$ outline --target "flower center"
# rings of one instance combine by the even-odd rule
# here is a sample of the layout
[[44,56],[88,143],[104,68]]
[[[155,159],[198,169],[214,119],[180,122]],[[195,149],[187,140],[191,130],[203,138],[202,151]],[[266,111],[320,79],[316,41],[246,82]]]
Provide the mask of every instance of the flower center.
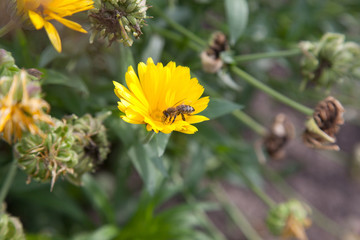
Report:
[[162,111],[158,109],[157,109],[153,111],[152,111],[150,115],[154,120],[159,121],[161,122],[163,119],[163,115],[164,117],[163,111]]

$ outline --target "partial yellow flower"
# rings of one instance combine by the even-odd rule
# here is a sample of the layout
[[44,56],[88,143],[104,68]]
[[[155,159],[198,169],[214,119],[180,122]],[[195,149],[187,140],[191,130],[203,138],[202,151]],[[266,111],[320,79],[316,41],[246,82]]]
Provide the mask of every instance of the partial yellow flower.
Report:
[[[14,143],[20,138],[21,138],[24,131],[30,131],[31,134],[41,134],[41,130],[37,127],[36,122],[41,121],[52,124],[51,117],[43,111],[49,111],[50,107],[46,101],[38,97],[34,97],[30,96],[27,87],[27,82],[28,80],[26,71],[22,70],[19,74],[14,75],[9,91],[6,95],[0,95],[0,137],[1,137],[10,144]],[[5,78],[0,79],[0,84],[5,84]]]
[[66,19],[63,17],[74,15],[72,14],[76,13],[94,8],[92,0],[17,0],[18,11],[21,15],[26,14],[30,19],[33,24],[37,30],[41,29],[44,27],[51,42],[57,51],[61,52],[62,48],[61,45],[61,41],[58,33],[54,26],[48,21],[55,20],[61,23],[67,27],[72,29],[83,33],[87,33],[87,31],[81,27],[81,25],[75,22]]
[[167,134],[173,131],[178,131],[183,133],[192,134],[196,132],[197,128],[191,124],[202,122],[210,119],[197,114],[204,110],[208,105],[209,97],[204,97],[200,98],[205,89],[199,83],[197,79],[190,77],[190,70],[188,67],[178,66],[173,62],[169,62],[165,67],[162,63],[154,64],[153,60],[149,58],[146,64],[142,62],[138,64],[138,77],[132,66],[129,67],[125,77],[128,89],[121,84],[114,81],[115,89],[115,93],[119,98],[118,107],[120,111],[124,113],[121,117],[124,121],[135,124],[145,124],[148,131],[162,132]]

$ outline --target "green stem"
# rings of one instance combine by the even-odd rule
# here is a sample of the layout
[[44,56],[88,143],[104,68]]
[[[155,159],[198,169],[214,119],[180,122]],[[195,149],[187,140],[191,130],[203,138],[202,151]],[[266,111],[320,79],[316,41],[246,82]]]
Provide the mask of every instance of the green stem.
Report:
[[266,193],[264,192],[252,182],[250,178],[246,175],[240,167],[227,157],[223,157],[223,160],[226,165],[233,171],[240,175],[244,181],[244,182],[260,199],[270,208],[274,207],[275,206],[275,202],[269,197],[268,197]]
[[16,174],[17,166],[17,161],[15,157],[13,157],[11,164],[7,173],[7,175],[3,184],[1,188],[0,195],[0,204],[4,201],[11,186],[13,182],[14,178]]
[[253,119],[248,115],[242,111],[240,110],[236,110],[232,112],[233,115],[243,123],[246,125],[256,133],[262,136],[265,136],[267,133],[267,131],[265,127],[264,127]]
[[239,68],[235,66],[231,66],[231,70],[237,75],[255,87],[263,91],[276,99],[281,102],[305,114],[305,115],[312,116],[313,112],[313,110],[289,98],[274,90],[258,80]]
[[[173,41],[175,41],[180,43],[184,42],[183,41],[182,35],[179,35],[178,33],[170,31],[166,29],[158,27],[154,25],[153,24],[152,28],[154,32],[156,32],[164,37],[165,37]],[[203,49],[204,48],[198,45],[193,42],[188,41],[187,44],[189,47],[198,52],[201,52]]]
[[312,211],[312,217],[315,223],[321,228],[325,231],[333,235],[338,237],[340,240],[343,236],[343,234],[346,230],[333,221],[322,213],[308,202],[299,194],[294,190],[292,188],[283,178],[272,170],[265,166],[262,166],[261,169],[264,174],[268,179],[272,180],[271,182],[273,185],[280,193],[288,198],[296,198],[304,202],[309,205]]
[[185,28],[171,19],[165,14],[163,13],[165,12],[157,7],[158,6],[152,5],[152,8],[150,8],[155,14],[159,16],[163,19],[171,26],[176,30],[191,39],[195,42],[199,44],[200,46],[205,47],[207,46],[207,43],[203,40],[190,31]]
[[[225,240],[226,238],[221,231],[219,231],[215,225],[213,223],[208,217],[204,210],[200,208],[195,208],[196,215],[198,216],[200,221],[202,222],[202,226],[210,233],[212,238],[215,240]],[[185,197],[188,203],[192,205],[196,205],[196,201],[194,197],[190,195],[185,194]]]
[[265,53],[261,53],[249,54],[237,56],[234,57],[234,61],[237,63],[248,61],[263,59],[268,58],[276,58],[292,56],[299,55],[301,52],[302,51],[298,48],[294,49],[281,51],[269,52]]
[[152,139],[155,135],[156,133],[153,131],[149,131],[151,132],[148,132],[144,139],[142,143],[144,144],[148,144]]
[[212,191],[215,195],[218,200],[222,205],[224,209],[230,217],[232,219],[242,232],[245,235],[246,239],[253,240],[260,240],[262,239],[251,225],[246,218],[246,216],[241,212],[239,208],[232,203],[227,195],[227,194],[221,185],[217,183],[213,185]]
[[10,20],[6,25],[0,28],[0,37],[2,37],[8,33],[8,32],[12,30],[15,25],[16,25],[14,21]]

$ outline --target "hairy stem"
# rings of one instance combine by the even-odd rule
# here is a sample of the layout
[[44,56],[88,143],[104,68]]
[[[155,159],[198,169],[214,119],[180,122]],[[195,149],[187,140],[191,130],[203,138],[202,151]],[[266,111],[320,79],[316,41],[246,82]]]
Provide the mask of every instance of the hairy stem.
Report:
[[234,61],[237,63],[249,61],[262,59],[269,58],[276,58],[294,56],[299,55],[301,52],[302,51],[298,48],[294,49],[287,50],[263,53],[248,54],[236,56],[234,57]]
[[159,16],[163,19],[172,27],[179,32],[183,34],[197,43],[201,46],[204,47],[207,45],[206,41],[203,40],[190,31],[185,28],[171,19],[165,14],[163,13],[165,12],[157,7],[158,6],[152,5],[152,8],[150,8],[155,14]]
[[313,112],[313,110],[289,98],[266,85],[258,80],[239,68],[235,66],[232,66],[231,69],[234,73],[250,84],[268,94],[277,100],[299,111],[300,112],[306,114],[304,115],[312,116]]
[[15,26],[16,25],[14,21],[10,20],[6,25],[0,28],[0,38],[7,34],[8,32],[12,30]]
[[262,239],[248,221],[245,216],[240,210],[238,207],[233,204],[227,195],[227,194],[223,188],[219,183],[213,185],[212,191],[215,195],[218,200],[222,205],[224,209],[230,217],[235,223],[244,235],[245,235],[246,239],[253,240],[260,240]]
[[15,157],[13,157],[13,159],[11,163],[8,171],[4,182],[1,188],[0,193],[0,204],[4,201],[11,186],[13,182],[14,178],[16,174],[17,166],[17,161]]

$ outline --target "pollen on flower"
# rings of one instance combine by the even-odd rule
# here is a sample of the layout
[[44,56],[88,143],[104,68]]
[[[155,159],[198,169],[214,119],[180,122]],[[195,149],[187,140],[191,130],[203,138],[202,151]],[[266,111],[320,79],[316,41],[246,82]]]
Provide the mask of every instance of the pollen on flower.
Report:
[[124,121],[135,124],[145,124],[148,131],[168,133],[175,131],[191,134],[195,133],[197,129],[193,124],[208,120],[208,118],[197,114],[206,109],[209,101],[209,97],[201,97],[205,89],[201,86],[196,78],[191,78],[189,68],[181,66],[177,66],[173,61],[164,66],[160,63],[155,65],[150,57],[145,65],[142,61],[138,66],[138,76],[130,65],[125,76],[127,88],[118,82],[114,82],[115,88],[115,93],[119,98],[118,107],[120,111],[124,113],[121,117]]

